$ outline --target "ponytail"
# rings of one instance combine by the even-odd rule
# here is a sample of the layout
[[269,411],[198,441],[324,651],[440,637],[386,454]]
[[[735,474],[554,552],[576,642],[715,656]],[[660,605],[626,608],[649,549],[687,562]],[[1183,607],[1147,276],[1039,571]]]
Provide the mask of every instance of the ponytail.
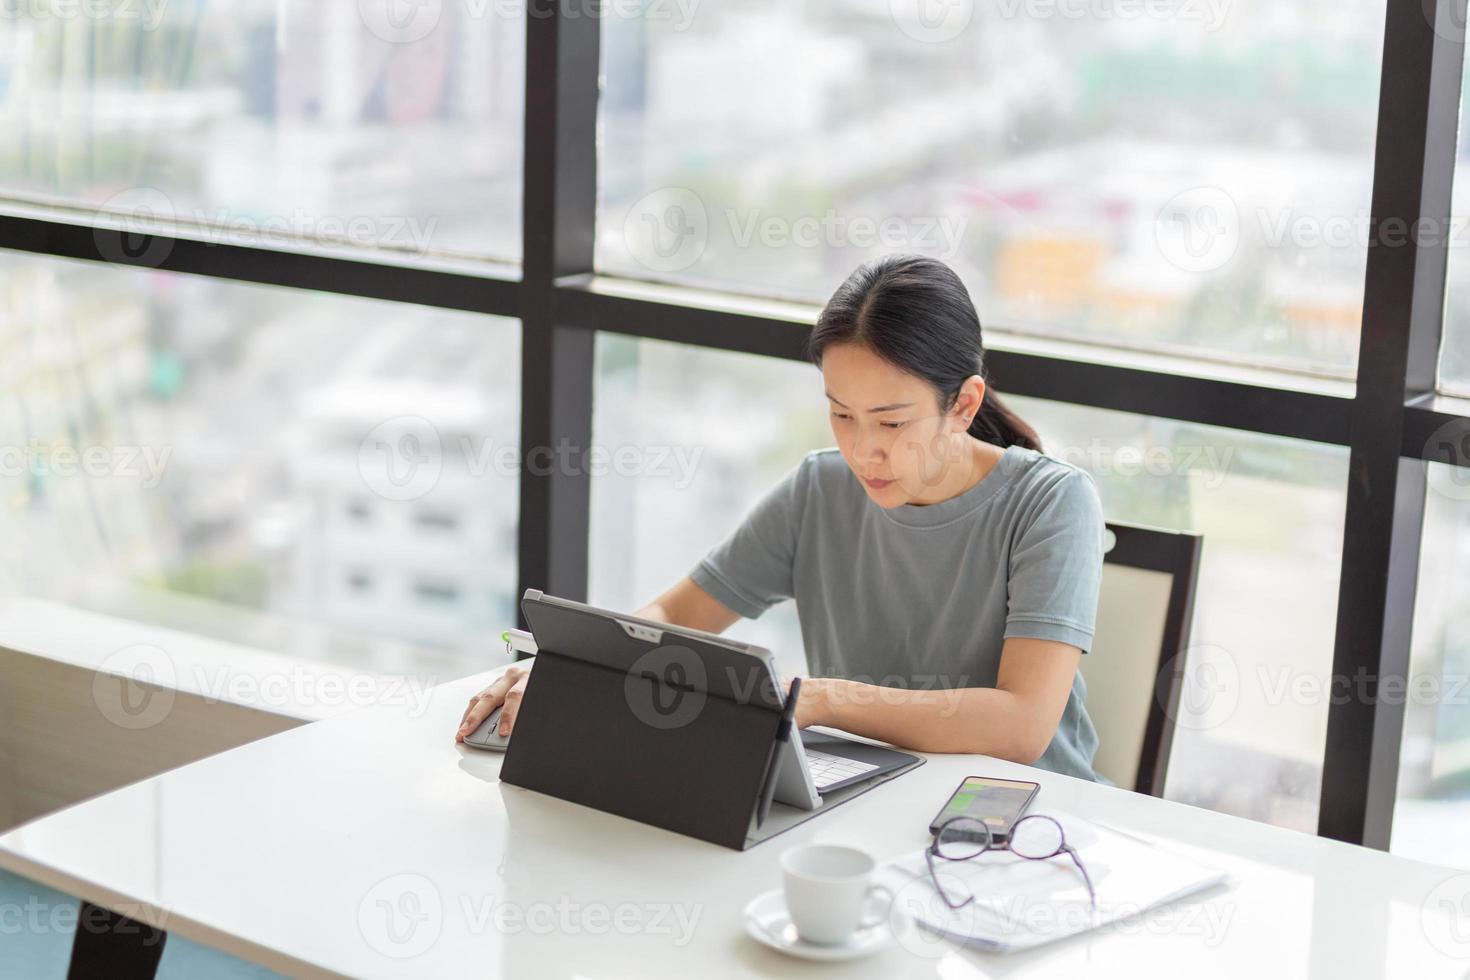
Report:
[[1002,447],[1016,445],[1039,452],[1043,451],[1041,441],[1035,430],[1005,405],[988,384],[980,410],[969,425],[968,434],[982,441]]

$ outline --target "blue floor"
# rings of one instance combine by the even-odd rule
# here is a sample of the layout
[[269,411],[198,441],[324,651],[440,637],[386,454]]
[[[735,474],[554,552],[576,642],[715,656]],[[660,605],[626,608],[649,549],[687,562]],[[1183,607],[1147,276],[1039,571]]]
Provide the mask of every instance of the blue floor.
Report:
[[[62,980],[66,975],[79,903],[76,898],[0,870],[0,980]],[[173,935],[168,936],[157,975],[158,980],[271,980],[282,975]]]

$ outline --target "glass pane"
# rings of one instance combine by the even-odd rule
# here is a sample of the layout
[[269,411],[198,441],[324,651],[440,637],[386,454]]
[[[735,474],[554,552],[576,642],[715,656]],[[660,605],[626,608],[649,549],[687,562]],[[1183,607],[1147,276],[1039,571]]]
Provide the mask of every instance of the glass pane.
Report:
[[1409,680],[1396,695],[1404,700],[1405,716],[1391,850],[1432,863],[1470,869],[1470,842],[1463,831],[1470,819],[1470,593],[1465,584],[1470,581],[1470,469],[1430,462]]
[[1348,455],[1343,448],[1017,397],[1007,400],[1037,428],[1049,453],[1088,469],[1098,481],[1107,519],[1196,531],[1204,540],[1187,671],[1166,786],[1168,798],[1313,833],[1316,829],[1340,571]]
[[[831,444],[820,376],[810,365],[602,333],[597,339],[593,442],[613,458],[621,450],[630,464],[594,473],[592,488],[589,601],[594,605],[632,611],[651,601],[689,570],[806,451]],[[807,673],[794,602],[783,602],[756,620],[741,619],[727,633],[772,650],[787,675]]]
[[0,565],[0,597],[34,597],[279,650],[328,657],[391,652],[403,644],[441,653],[441,669],[483,667],[486,636],[515,622],[520,330],[514,321],[408,306],[2,252],[0,260],[0,540],[27,561]]
[[701,8],[685,19],[666,8],[635,18],[605,18],[604,153],[596,262],[605,272],[821,302],[859,262],[889,251],[921,252],[947,260],[966,279],[986,324],[1110,343],[1213,353],[1236,359],[1350,374],[1356,363],[1384,15],[1384,0],[1349,0],[1327,9],[1307,0],[1129,5],[1072,3],[798,4],[758,1]]
[[1470,73],[1462,77],[1461,108],[1462,113],[1452,198],[1452,217],[1448,247],[1445,322],[1440,367],[1441,389],[1451,393],[1470,396],[1470,259],[1465,246],[1470,243],[1467,224],[1470,220],[1470,134],[1466,130],[1463,117],[1466,100],[1470,95]]
[[237,229],[250,238],[274,242],[302,238],[416,255],[448,251],[519,260],[525,15],[486,16],[460,4],[398,4],[388,0],[234,0],[227,4],[139,2],[103,4],[15,4],[0,24],[0,194],[169,219],[196,226],[192,233],[214,241]]
[[[1010,403],[1039,430],[1050,453],[1086,468],[1097,477],[1108,519],[1196,530],[1206,538],[1190,655],[1208,678],[1226,678],[1224,696],[1209,704],[1193,698],[1176,734],[1167,794],[1172,798],[1307,831],[1315,831],[1327,702],[1301,694],[1301,687],[1324,683],[1330,668],[1345,503],[1346,451],[1332,447],[1016,397]],[[634,445],[650,467],[666,455],[694,461],[682,470],[671,462],[660,472],[595,475],[592,488],[591,591],[595,603],[630,610],[650,601],[690,569],[807,450],[832,444],[819,372],[797,363],[605,335],[599,337],[594,440],[609,451]],[[789,671],[805,667],[794,604],[785,603],[755,621],[741,619],[729,633],[771,647]]]

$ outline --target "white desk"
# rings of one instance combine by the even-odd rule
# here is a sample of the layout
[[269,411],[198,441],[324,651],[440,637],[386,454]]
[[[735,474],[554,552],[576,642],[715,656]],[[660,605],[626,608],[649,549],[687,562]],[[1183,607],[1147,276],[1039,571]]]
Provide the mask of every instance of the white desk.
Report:
[[[981,757],[944,756],[746,853],[735,852],[498,783],[499,756],[454,746],[451,729],[482,676],[436,687],[421,714],[396,706],[368,708],[288,731],[64,810],[0,837],[0,867],[296,976],[615,978],[784,975],[874,977],[1222,977],[1465,977],[1470,970],[1470,918],[1450,918],[1469,875]],[[788,846],[814,839],[853,843],[886,858],[924,845],[928,819],[963,775],[977,772],[1039,779],[1040,801],[1145,835],[1176,839],[1237,876],[1234,884],[1101,932],[1016,956],[963,952],[929,941],[849,964],[801,964],[759,946],[741,930],[741,909],[752,895],[779,884],[777,857]],[[411,911],[417,899],[417,928],[390,932],[386,910]]]

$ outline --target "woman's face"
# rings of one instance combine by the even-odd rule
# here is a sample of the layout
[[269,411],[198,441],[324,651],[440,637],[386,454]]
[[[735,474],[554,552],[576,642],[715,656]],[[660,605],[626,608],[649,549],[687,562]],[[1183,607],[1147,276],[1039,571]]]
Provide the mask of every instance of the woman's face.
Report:
[[872,500],[884,508],[943,500],[965,486],[968,473],[975,464],[971,440],[966,431],[983,398],[984,386],[978,375],[969,379],[950,412],[941,412],[936,392],[926,381],[887,362],[860,344],[836,344],[823,352],[821,365],[833,433],[842,455]]

